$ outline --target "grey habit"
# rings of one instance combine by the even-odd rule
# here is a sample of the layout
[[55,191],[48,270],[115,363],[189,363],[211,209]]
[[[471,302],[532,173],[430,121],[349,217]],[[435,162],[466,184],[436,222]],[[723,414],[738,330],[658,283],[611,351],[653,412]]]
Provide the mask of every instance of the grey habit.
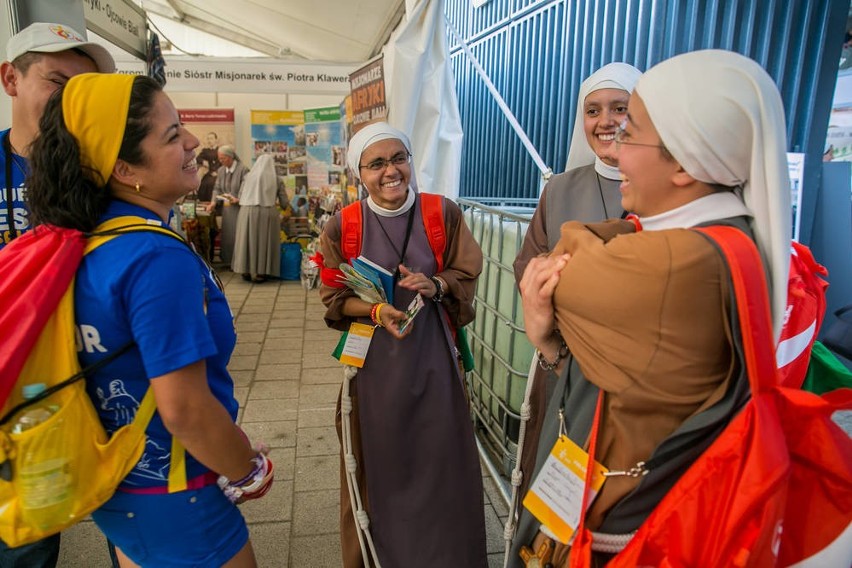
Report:
[[[217,211],[221,207],[222,224],[220,234],[220,259],[229,266],[233,257],[236,230],[236,226],[240,208],[239,203],[233,204],[223,202],[217,206]],[[235,159],[233,166],[233,172],[228,172],[225,166],[219,168],[213,191],[213,199],[223,194],[227,193],[237,198],[240,197],[243,179],[249,171],[241,161]]]
[[[516,281],[519,282],[530,259],[540,254],[552,250],[561,237],[561,225],[567,221],[595,222],[624,215],[619,188],[620,180],[612,180],[600,175],[592,163],[554,176],[546,184],[520,251],[513,265]],[[534,383],[530,398],[530,416],[527,426],[520,466],[523,476],[519,492],[522,500],[538,469],[536,465],[542,451],[545,459],[555,442],[559,405],[549,408],[554,390],[565,391],[567,372],[560,377],[537,366],[534,372]],[[518,525],[510,554],[509,566],[522,566],[519,551],[521,546],[530,546],[539,524],[521,505],[519,513],[522,524]],[[596,396],[598,389],[586,381],[577,379],[577,384],[572,391],[579,401]],[[588,409],[575,403],[576,411],[584,414],[580,423],[588,423],[592,420]],[[579,371],[574,363],[572,376],[579,377]]]
[[241,205],[237,220],[234,252],[231,265],[233,272],[259,277],[268,276],[280,278],[280,216],[275,207],[276,200],[283,210],[289,204],[286,192],[275,171],[273,159],[270,154],[263,154],[258,159],[250,172],[246,175],[241,194]]
[[551,251],[561,237],[560,228],[565,221],[595,222],[622,216],[621,195],[619,190],[620,180],[609,179],[597,173],[593,163],[553,176],[546,184],[521,249],[513,265],[516,279],[518,284],[529,260],[539,254]]

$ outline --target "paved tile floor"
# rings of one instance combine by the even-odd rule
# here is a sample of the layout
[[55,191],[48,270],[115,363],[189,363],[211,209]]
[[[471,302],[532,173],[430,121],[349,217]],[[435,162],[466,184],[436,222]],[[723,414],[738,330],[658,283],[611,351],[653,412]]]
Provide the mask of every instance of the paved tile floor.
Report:
[[[276,480],[270,494],[260,500],[242,505],[260,568],[330,568],[340,566],[338,441],[333,422],[335,402],[342,377],[341,366],[329,355],[338,340],[338,332],[328,329],[322,320],[324,309],[315,290],[306,292],[299,282],[247,283],[227,270],[220,274],[236,318],[238,341],[230,365],[240,406],[239,422],[252,440],[263,440],[272,447],[271,455],[276,465]],[[93,522],[87,519],[63,533],[59,567],[64,568],[96,568],[110,566],[105,540]],[[508,509],[497,485],[484,466],[485,512],[490,567],[502,566],[503,553],[502,529]]]

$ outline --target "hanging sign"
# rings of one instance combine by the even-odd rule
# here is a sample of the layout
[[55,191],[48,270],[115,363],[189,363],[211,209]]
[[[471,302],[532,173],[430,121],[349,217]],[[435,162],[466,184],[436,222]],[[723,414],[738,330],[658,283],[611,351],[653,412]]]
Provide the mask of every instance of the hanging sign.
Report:
[[83,0],[83,4],[87,28],[139,58],[144,62],[147,58],[147,28],[145,12],[130,0]]
[[[349,74],[353,65],[294,62],[286,60],[245,58],[239,59],[165,57],[165,73],[167,81],[167,91],[176,92],[276,93],[327,94],[344,96],[349,93]],[[118,73],[131,74],[145,74],[144,62],[117,60]]]
[[352,134],[356,133],[359,129],[372,122],[385,119],[387,115],[383,66],[383,56],[352,73],[349,77],[351,91],[352,117]]

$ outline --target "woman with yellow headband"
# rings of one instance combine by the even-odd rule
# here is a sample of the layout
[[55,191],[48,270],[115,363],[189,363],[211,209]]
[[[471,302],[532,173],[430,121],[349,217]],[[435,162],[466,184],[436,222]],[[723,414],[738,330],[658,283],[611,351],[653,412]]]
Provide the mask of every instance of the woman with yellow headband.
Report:
[[[235,422],[238,406],[226,366],[236,341],[231,313],[224,295],[204,261],[181,241],[159,233],[137,232],[116,237],[84,257],[76,276],[75,309],[79,357],[83,368],[132,342],[132,347],[87,378],[87,389],[109,433],[132,420],[149,385],[158,409],[148,428],[145,453],[112,498],[92,515],[99,528],[116,544],[122,566],[173,566],[178,565],[252,567],[256,564],[245,521],[234,503],[265,495],[272,481],[272,466],[264,452],[255,451]],[[86,74],[72,78],[48,103],[41,123],[42,135],[33,143],[29,196],[34,222],[87,231],[112,218],[129,215],[141,217],[146,223],[167,226],[174,201],[197,188],[195,150],[200,142],[182,126],[173,104],[154,81],[145,77]],[[169,493],[173,441],[178,440],[185,449],[186,490]]]

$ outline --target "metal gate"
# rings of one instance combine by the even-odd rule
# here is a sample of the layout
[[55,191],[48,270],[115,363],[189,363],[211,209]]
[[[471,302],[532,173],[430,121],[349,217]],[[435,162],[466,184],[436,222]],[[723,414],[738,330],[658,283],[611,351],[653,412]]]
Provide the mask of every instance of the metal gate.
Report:
[[459,198],[458,203],[464,213],[465,220],[483,251],[483,270],[478,280],[475,298],[475,319],[467,328],[475,365],[474,370],[467,375],[471,409],[474,416],[480,439],[501,474],[509,476],[514,465],[520,421],[520,408],[523,401],[529,367],[534,350],[524,334],[522,309],[513,271],[512,264],[520,248],[537,200],[525,199],[508,200],[492,199],[468,200]]

